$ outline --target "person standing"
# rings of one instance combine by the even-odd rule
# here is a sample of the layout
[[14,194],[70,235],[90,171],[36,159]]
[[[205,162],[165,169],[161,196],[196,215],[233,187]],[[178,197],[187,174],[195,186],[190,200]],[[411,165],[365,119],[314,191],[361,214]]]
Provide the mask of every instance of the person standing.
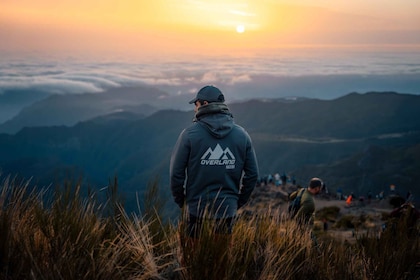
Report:
[[280,184],[280,174],[279,173],[275,173],[274,178],[275,182],[275,186],[278,187]]
[[203,219],[215,220],[215,233],[220,234],[231,234],[234,218],[239,208],[246,204],[257,183],[258,175],[258,167],[256,155],[250,137],[245,129],[235,123],[227,105],[223,94],[217,87],[209,85],[200,89],[194,99],[188,103],[195,105],[195,117],[192,124],[181,132],[172,152],[170,163],[170,187],[175,203],[182,209],[186,204],[188,216],[187,227],[189,237],[198,238]]
[[286,187],[287,180],[287,176],[285,172],[281,175],[281,183],[284,189],[285,186]]
[[315,203],[314,196],[320,193],[323,183],[321,179],[315,177],[310,180],[307,188],[303,188],[292,193],[289,198],[292,200],[298,195],[301,195],[300,207],[295,216],[295,218],[299,223],[308,224],[313,224],[315,211]]
[[347,207],[350,207],[352,205],[353,197],[353,193],[352,193],[347,197],[346,202]]

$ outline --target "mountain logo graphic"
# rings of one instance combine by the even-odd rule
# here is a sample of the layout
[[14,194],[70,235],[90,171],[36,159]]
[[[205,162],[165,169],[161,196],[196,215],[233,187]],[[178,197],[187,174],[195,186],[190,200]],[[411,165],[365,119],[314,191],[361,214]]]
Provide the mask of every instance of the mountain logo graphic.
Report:
[[234,169],[235,167],[235,157],[231,151],[228,147],[224,149],[219,145],[221,144],[217,144],[215,148],[213,149],[210,147],[208,148],[201,158],[201,165],[212,166],[225,166],[227,170],[228,169]]

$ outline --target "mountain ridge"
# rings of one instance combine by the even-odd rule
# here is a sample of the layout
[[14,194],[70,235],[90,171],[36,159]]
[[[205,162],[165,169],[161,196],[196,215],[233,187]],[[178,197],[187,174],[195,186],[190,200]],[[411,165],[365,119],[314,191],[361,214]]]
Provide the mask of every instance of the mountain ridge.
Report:
[[[369,188],[373,193],[386,188],[393,183],[402,190],[410,189],[416,197],[420,197],[420,192],[411,186],[420,179],[416,171],[420,166],[420,122],[417,117],[420,106],[420,96],[394,93],[375,93],[353,94],[334,100],[319,100],[311,99],[288,103],[282,102],[250,101],[228,105],[236,122],[248,131],[253,141],[259,163],[261,176],[269,173],[284,172],[296,178],[299,184],[305,184],[310,177],[317,176],[323,178],[333,192],[336,187],[362,194]],[[73,126],[31,127],[24,128],[14,135],[0,134],[0,168],[3,174],[18,174],[23,177],[32,178],[37,185],[47,185],[63,179],[70,174],[83,177],[86,183],[96,186],[106,186],[110,177],[118,176],[122,193],[126,196],[127,204],[134,209],[136,192],[143,193],[149,180],[157,178],[167,191],[169,161],[172,149],[180,132],[191,123],[194,115],[193,111],[186,111],[165,109],[157,111],[145,117],[127,115],[115,121],[109,115],[80,122]],[[162,195],[170,199],[166,190]]]
[[21,110],[19,114],[1,124],[0,125],[0,133],[7,133],[12,134],[27,126],[52,126],[61,125],[72,126],[81,121],[84,121],[124,110],[128,112],[138,113],[140,111],[146,116],[160,109],[167,108],[161,100],[169,98],[169,94],[158,89],[144,86],[145,87],[130,87],[114,88],[98,93],[70,94],[58,94],[48,95],[45,99],[38,100]]

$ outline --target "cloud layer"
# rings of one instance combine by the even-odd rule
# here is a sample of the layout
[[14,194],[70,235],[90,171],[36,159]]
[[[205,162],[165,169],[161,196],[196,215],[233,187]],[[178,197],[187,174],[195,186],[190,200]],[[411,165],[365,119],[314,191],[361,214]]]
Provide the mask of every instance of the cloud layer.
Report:
[[99,92],[109,88],[125,86],[148,85],[166,89],[171,94],[190,94],[196,90],[198,86],[205,84],[225,85],[231,87],[247,85],[257,82],[256,77],[267,76],[278,79],[314,76],[329,76],[352,75],[368,76],[383,75],[411,75],[420,74],[420,51],[413,49],[382,50],[350,49],[322,49],[313,48],[289,49],[285,48],[274,53],[254,54],[252,56],[184,58],[168,60],[138,61],[126,61],[117,59],[97,60],[88,60],[80,58],[61,58],[36,56],[36,58],[26,57],[9,57],[0,61],[0,94],[13,89],[32,89],[59,94],[72,94],[92,92]]

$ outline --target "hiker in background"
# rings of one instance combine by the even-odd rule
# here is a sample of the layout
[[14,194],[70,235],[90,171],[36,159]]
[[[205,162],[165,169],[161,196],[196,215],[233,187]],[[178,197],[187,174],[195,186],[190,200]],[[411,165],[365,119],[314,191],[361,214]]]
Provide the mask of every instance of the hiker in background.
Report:
[[268,176],[266,175],[265,174],[262,178],[262,184],[265,186],[267,186],[268,182],[268,178],[267,180]]
[[353,199],[353,193],[352,193],[347,197],[346,201],[346,205],[349,207],[350,207]]
[[281,182],[283,187],[285,187],[287,182],[287,176],[285,172],[281,175],[280,179],[281,177]]
[[395,193],[396,188],[394,184],[391,184],[390,187],[390,195],[394,195]]
[[314,221],[315,205],[314,196],[320,193],[323,183],[321,179],[315,177],[310,180],[308,187],[296,191],[291,194],[289,198],[291,200],[295,199],[298,195],[302,195],[301,196],[300,206],[295,215],[296,220],[301,224],[307,224],[312,225]]
[[224,96],[220,90],[213,86],[206,86],[199,90],[196,97],[188,103],[195,105],[195,117],[193,123],[181,132],[172,153],[170,164],[170,186],[175,203],[182,209],[185,204],[188,215],[187,220],[187,235],[194,239],[198,238],[204,222],[209,223],[215,228],[214,232],[219,236],[224,235],[228,238],[232,231],[233,221],[238,209],[244,205],[248,200],[257,183],[258,175],[257,161],[250,137],[246,131],[234,122],[233,117],[224,101]]
[[273,177],[271,173],[267,175],[269,176],[267,178],[268,184],[272,184],[273,182]]
[[[312,241],[314,246],[318,251],[319,254],[321,254],[318,241],[312,229],[314,221],[315,209],[315,203],[314,196],[320,193],[323,183],[321,179],[315,177],[310,180],[308,187],[296,191],[291,194],[289,198],[295,202],[295,199],[300,197],[299,206],[297,211],[289,206],[289,214],[295,219],[302,230],[309,230]],[[293,201],[291,205],[296,205]]]
[[338,200],[342,200],[343,195],[342,192],[341,188],[339,188],[336,190],[337,198]]
[[277,187],[280,185],[280,177],[279,173],[275,173],[274,178],[276,188]]

